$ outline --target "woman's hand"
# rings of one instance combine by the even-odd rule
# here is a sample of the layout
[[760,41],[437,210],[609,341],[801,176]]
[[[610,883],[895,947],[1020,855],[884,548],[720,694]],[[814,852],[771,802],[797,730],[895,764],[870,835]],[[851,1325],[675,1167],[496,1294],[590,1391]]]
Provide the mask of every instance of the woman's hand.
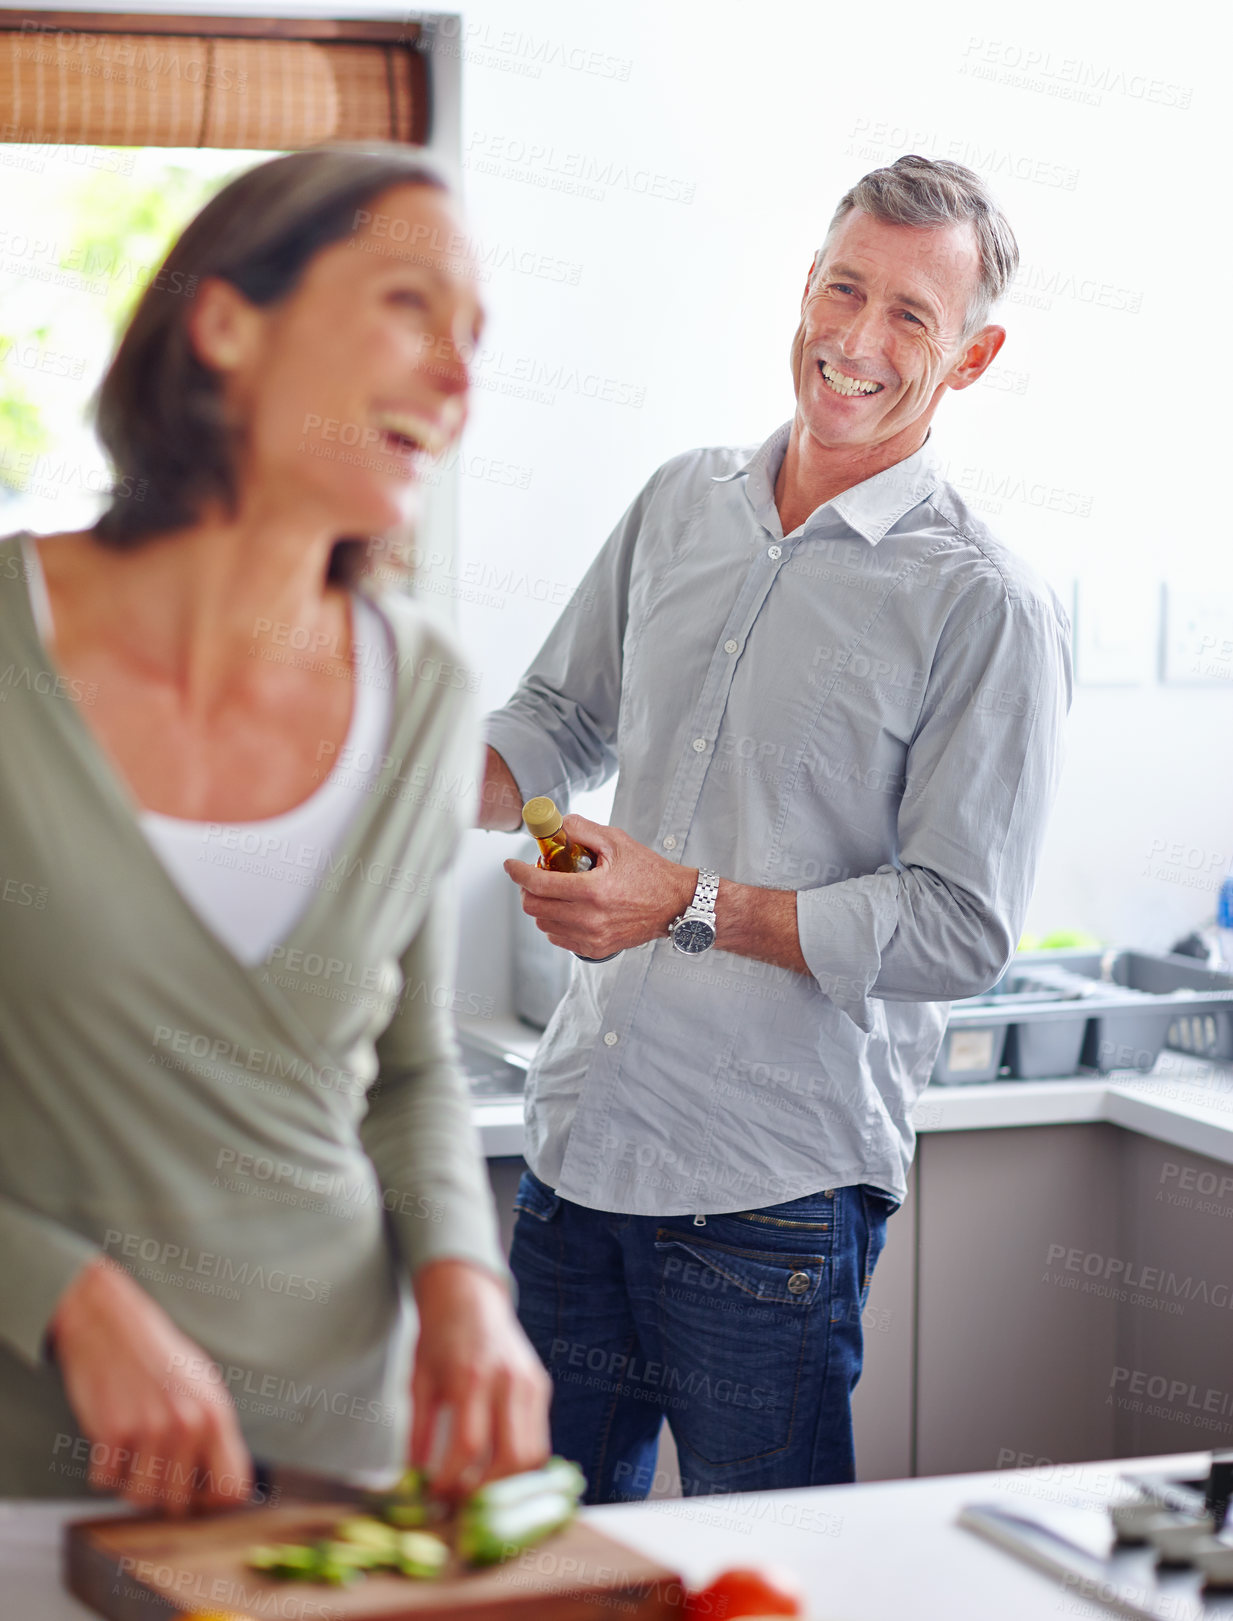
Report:
[[421,1324],[412,1381],[413,1419],[410,1461],[419,1468],[428,1465],[439,1418],[449,1417],[448,1440],[439,1463],[431,1470],[433,1489],[447,1496],[470,1492],[485,1481],[540,1466],[550,1453],[548,1414],[552,1383],[517,1321],[506,1289],[495,1275],[467,1261],[444,1259],[428,1263],[415,1274],[413,1286]]
[[193,1508],[232,1505],[249,1497],[252,1484],[251,1464],[229,1393],[209,1356],[184,1334],[124,1269],[101,1256],[81,1271],[61,1298],[50,1328],[54,1352],[71,1406],[84,1436],[92,1443],[89,1482],[96,1490],[113,1492],[134,1503],[179,1515]]

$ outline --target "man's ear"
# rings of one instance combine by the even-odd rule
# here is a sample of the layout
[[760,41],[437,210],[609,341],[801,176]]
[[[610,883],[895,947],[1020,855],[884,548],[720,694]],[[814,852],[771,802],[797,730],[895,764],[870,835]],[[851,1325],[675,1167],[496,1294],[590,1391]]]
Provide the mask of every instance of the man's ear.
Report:
[[998,326],[991,325],[985,327],[969,341],[959,361],[952,370],[947,380],[948,386],[954,389],[966,388],[978,380],[993,362],[1006,339],[1006,330]]
[[220,277],[205,277],[198,286],[187,321],[187,329],[194,353],[201,363],[212,370],[225,373],[236,372],[252,364],[258,351],[263,324],[262,313],[233,284]]

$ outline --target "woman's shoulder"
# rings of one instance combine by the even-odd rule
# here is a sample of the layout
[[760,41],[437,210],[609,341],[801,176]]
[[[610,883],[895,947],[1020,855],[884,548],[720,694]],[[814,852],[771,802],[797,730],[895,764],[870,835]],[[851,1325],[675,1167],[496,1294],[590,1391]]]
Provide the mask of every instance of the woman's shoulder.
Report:
[[83,539],[84,531],[42,533],[21,529],[0,536],[0,607],[25,615],[33,602],[37,618],[41,616],[40,598],[44,595],[45,581],[49,566],[72,554],[72,546]]
[[0,615],[7,616],[18,611],[29,613],[29,567],[24,548],[30,537],[26,531],[14,531],[0,537]]
[[24,575],[23,556],[25,546],[32,538],[29,532],[20,530],[6,533],[0,537],[0,557],[13,566],[0,570],[0,578],[18,577]]

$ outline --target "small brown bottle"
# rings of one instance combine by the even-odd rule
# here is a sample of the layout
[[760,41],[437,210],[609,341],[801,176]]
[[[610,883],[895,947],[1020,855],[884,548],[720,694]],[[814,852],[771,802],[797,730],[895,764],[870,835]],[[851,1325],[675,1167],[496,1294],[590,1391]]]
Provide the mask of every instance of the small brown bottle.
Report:
[[[561,873],[581,873],[592,870],[596,865],[596,855],[584,846],[568,839],[563,831],[561,814],[551,797],[539,796],[526,802],[523,809],[524,824],[540,846],[541,854],[537,863],[538,868]],[[610,960],[619,953],[600,958],[594,958],[575,953],[582,961],[601,962]]]
[[563,873],[574,873],[592,870],[597,863],[594,854],[583,846],[569,840],[563,831],[561,814],[551,797],[541,796],[527,801],[523,809],[523,820],[528,830],[540,846],[541,854],[537,864],[542,869]]

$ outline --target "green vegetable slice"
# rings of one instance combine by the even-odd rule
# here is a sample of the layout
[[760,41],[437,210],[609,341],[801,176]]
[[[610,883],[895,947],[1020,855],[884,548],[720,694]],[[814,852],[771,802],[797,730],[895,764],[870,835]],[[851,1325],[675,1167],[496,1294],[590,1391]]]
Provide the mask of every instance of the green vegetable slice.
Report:
[[440,1538],[432,1534],[414,1530],[401,1533],[398,1537],[397,1567],[403,1575],[421,1579],[431,1579],[443,1573],[449,1561],[449,1548]]
[[510,1476],[491,1482],[480,1488],[468,1499],[466,1508],[498,1508],[551,1492],[579,1499],[585,1489],[585,1478],[577,1465],[556,1455],[543,1468]]
[[499,1563],[540,1542],[569,1523],[578,1511],[576,1498],[558,1492],[550,1492],[497,1507],[470,1502],[464,1507],[458,1527],[457,1546],[459,1556],[471,1565],[487,1565]]
[[311,1546],[287,1544],[256,1547],[250,1551],[248,1562],[250,1567],[262,1571],[276,1579],[313,1579],[319,1562],[318,1550]]
[[378,1519],[367,1516],[356,1516],[340,1523],[335,1529],[335,1537],[340,1541],[387,1553],[392,1558],[398,1554],[399,1532],[392,1526]]
[[399,1502],[386,1503],[381,1511],[384,1519],[391,1527],[406,1529],[424,1526],[438,1516],[430,1504],[417,1502]]
[[[444,1503],[425,1498],[426,1481],[420,1470],[405,1471],[395,1496],[371,1499],[373,1513],[354,1515],[336,1524],[332,1536],[313,1545],[279,1544],[252,1547],[246,1563],[274,1579],[307,1581],[342,1586],[361,1579],[365,1573],[386,1570],[419,1580],[438,1578],[449,1567],[450,1549],[440,1537],[419,1528],[447,1513]],[[573,1519],[586,1482],[580,1468],[562,1457],[554,1457],[542,1468],[492,1482],[470,1495],[457,1514],[457,1554],[470,1565],[494,1565],[556,1533]]]

